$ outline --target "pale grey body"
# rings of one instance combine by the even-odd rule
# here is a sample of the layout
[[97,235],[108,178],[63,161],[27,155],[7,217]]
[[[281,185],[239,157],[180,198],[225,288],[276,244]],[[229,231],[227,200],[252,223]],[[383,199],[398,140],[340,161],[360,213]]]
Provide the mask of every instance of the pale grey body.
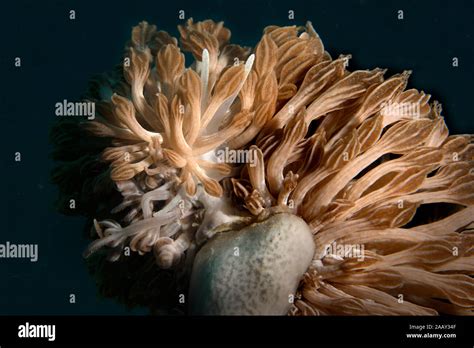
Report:
[[190,289],[190,313],[198,315],[286,315],[299,282],[310,264],[314,254],[314,244],[311,232],[307,224],[300,218],[292,214],[280,213],[272,216],[264,221],[250,225],[240,230],[218,233],[199,250],[194,261]]

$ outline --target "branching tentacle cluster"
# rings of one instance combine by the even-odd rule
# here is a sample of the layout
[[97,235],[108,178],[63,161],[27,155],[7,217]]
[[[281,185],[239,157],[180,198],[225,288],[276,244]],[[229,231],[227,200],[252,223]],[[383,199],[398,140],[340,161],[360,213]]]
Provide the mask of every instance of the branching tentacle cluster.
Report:
[[[111,138],[113,144],[102,152],[102,159],[110,164],[112,177],[124,199],[114,212],[126,211],[122,226],[111,219],[94,223],[99,237],[88,249],[87,255],[104,246],[112,248],[114,259],[125,243],[140,253],[154,252],[159,266],[165,268],[178,266],[189,246],[212,236],[210,231],[223,224],[231,224],[240,219],[257,220],[282,211],[291,212],[303,218],[312,227],[316,249],[313,262],[302,282],[292,313],[309,315],[332,314],[431,315],[439,313],[474,314],[474,256],[472,226],[474,219],[474,143],[471,135],[449,135],[438,102],[429,103],[430,96],[415,89],[406,89],[410,71],[385,78],[383,69],[349,71],[350,54],[332,60],[310,22],[304,27],[267,27],[252,55],[250,49],[229,44],[230,31],[222,25],[209,20],[196,23],[190,20],[179,28],[181,42],[143,22],[133,29],[123,69],[126,83],[108,92],[108,98],[98,101],[100,117],[86,126],[95,136]],[[224,148],[252,151],[254,160],[242,166],[217,161],[216,150]],[[449,203],[453,214],[418,222],[417,210]],[[327,245],[364,246],[363,257],[329,251]],[[228,178],[237,208],[222,185],[222,178]],[[182,51],[191,52],[196,61],[187,68]]]

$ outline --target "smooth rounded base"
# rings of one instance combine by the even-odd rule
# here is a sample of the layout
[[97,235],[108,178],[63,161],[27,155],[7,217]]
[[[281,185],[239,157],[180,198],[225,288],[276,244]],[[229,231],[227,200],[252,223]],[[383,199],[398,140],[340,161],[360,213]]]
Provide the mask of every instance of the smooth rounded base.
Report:
[[250,225],[240,230],[219,233],[206,243],[197,254],[193,266],[190,289],[190,314],[197,315],[285,315],[288,311],[300,280],[312,261],[315,246],[309,226],[300,218],[292,214],[282,213],[271,216],[267,220]]

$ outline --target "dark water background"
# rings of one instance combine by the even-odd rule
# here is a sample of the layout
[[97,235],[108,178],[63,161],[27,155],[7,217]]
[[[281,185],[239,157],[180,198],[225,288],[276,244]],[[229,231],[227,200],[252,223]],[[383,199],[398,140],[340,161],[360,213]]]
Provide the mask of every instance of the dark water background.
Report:
[[[39,261],[33,264],[27,260],[0,260],[0,314],[104,314],[145,313],[141,309],[130,312],[114,301],[101,298],[81,256],[87,242],[82,236],[84,218],[60,216],[53,207],[57,189],[48,180],[53,163],[49,157],[48,131],[54,119],[54,104],[65,99],[74,101],[85,91],[90,76],[109,70],[120,61],[124,44],[129,38],[130,28],[145,19],[177,37],[178,11],[183,10],[196,20],[206,19],[223,20],[232,31],[232,42],[253,46],[257,43],[265,25],[303,24],[310,19],[333,57],[343,53],[352,53],[351,69],[362,68],[387,67],[390,75],[410,68],[414,71],[409,86],[424,90],[442,102],[446,121],[452,133],[474,133],[474,98],[472,94],[474,71],[474,1],[377,1],[373,0],[347,1],[157,1],[83,1],[3,1],[0,6],[0,24],[2,36],[0,52],[0,106],[2,182],[0,186],[0,243],[39,243]],[[14,59],[17,55],[23,61],[20,69],[14,67]],[[18,150],[22,155],[22,162],[14,162],[14,154]],[[288,21],[288,10],[295,10],[295,21]],[[75,293],[77,303],[69,304],[69,293]],[[76,10],[76,20],[69,20],[69,9]],[[459,57],[459,67],[452,68],[452,57]],[[404,20],[397,20],[397,10],[404,10]]]

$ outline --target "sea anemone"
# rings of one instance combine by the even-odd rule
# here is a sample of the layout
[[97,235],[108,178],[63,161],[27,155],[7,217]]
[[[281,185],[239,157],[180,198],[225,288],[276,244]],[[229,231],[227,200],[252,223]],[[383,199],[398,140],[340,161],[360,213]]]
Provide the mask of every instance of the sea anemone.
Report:
[[[289,262],[299,254],[311,252],[310,259],[299,262],[289,276],[297,281],[289,287],[292,299],[278,308],[293,315],[399,315],[474,314],[474,234],[474,148],[472,135],[449,135],[438,102],[429,103],[430,95],[406,87],[411,72],[407,71],[385,78],[383,69],[349,71],[350,54],[332,59],[309,21],[306,26],[268,27],[254,50],[229,43],[231,33],[223,24],[208,20],[196,23],[191,19],[179,27],[180,41],[144,22],[133,28],[122,66],[96,80],[87,99],[97,105],[96,120],[81,122],[81,128],[96,138],[106,138],[108,143],[96,146],[102,153],[94,161],[102,170],[101,177],[86,183],[97,196],[83,197],[86,206],[92,200],[105,200],[100,195],[102,175],[110,177],[121,194],[121,202],[109,213],[120,217],[120,222],[108,217],[93,222],[98,237],[85,252],[86,257],[105,246],[111,261],[123,258],[123,248],[127,246],[141,255],[153,253],[158,268],[200,273],[219,247],[219,238],[234,240],[245,233],[252,238],[272,231],[251,232],[278,216],[290,222],[267,228],[288,234],[293,253],[282,258]],[[205,314],[267,314],[271,296],[257,296],[267,307],[256,304],[224,309],[205,309]],[[212,284],[231,280],[251,288],[250,280],[232,275],[234,268],[219,264],[205,272],[226,269]],[[246,152],[252,160],[244,164],[222,161],[217,153],[222,150]],[[264,272],[265,261],[257,266],[243,265],[242,274]],[[108,213],[94,201],[86,214],[103,216]],[[209,296],[222,306],[229,298],[222,300],[220,290],[210,289]],[[290,225],[301,231],[307,227],[311,237],[309,243],[301,243],[305,235],[288,229]],[[70,154],[60,159],[83,166],[85,162]],[[55,172],[55,181],[65,186],[64,170]],[[266,238],[258,252],[272,248],[273,239]],[[186,67],[183,51],[191,53],[195,61]],[[58,147],[62,145],[59,126],[54,139]],[[199,288],[204,280],[198,277],[190,287]],[[291,225],[292,215],[305,225]]]

